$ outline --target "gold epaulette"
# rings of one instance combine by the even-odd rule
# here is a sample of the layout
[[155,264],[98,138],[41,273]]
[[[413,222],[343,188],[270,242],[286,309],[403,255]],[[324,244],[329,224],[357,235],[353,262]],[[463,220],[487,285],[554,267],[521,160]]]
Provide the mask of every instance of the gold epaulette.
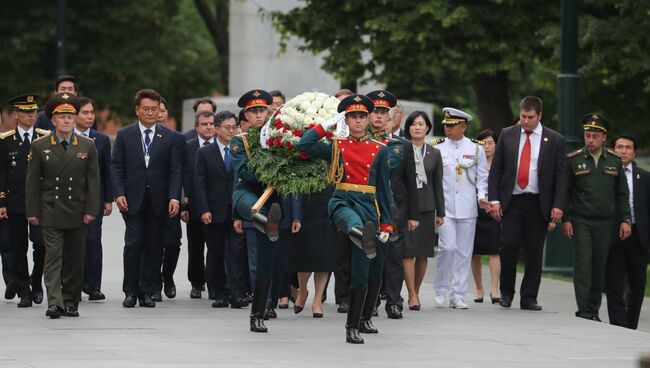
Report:
[[432,139],[429,143],[432,145],[436,145],[444,142],[445,140],[445,138],[439,138],[435,139]]
[[386,147],[386,143],[385,145],[384,143],[369,137],[368,140],[374,143],[376,143],[382,146]]
[[615,156],[620,158],[620,155],[611,148],[610,147],[606,147],[607,152]]
[[475,143],[479,144],[480,145],[484,145],[485,143],[484,141],[475,139],[471,139],[472,142]]
[[570,158],[578,155],[582,153],[583,153],[583,148],[581,148],[577,150],[569,153],[565,156],[568,158]]
[[94,142],[94,139],[84,135],[77,135],[78,137],[86,139],[92,142]]
[[39,137],[33,140],[32,143],[33,143],[48,137],[51,135],[49,134],[45,134],[47,135],[42,135]]
[[38,128],[36,128],[35,131],[37,133],[40,135],[46,136],[50,134],[51,134],[51,130],[44,129]]
[[15,128],[14,130],[10,130],[5,132],[0,133],[0,139],[4,139],[15,134]]

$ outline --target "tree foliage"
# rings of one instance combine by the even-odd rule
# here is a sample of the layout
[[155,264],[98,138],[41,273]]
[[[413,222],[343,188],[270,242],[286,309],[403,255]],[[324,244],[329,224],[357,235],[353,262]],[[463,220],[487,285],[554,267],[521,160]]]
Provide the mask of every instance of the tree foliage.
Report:
[[[67,48],[68,72],[77,76],[80,83],[80,93],[93,98],[102,106],[107,106],[129,119],[133,116],[133,98],[137,89],[154,88],[167,98],[172,113],[179,117],[183,98],[210,94],[213,90],[222,90],[227,83],[218,72],[218,56],[192,0],[150,0],[146,2],[116,2],[68,0],[67,21],[68,44]],[[5,102],[10,96],[35,91],[43,97],[42,104],[52,92],[56,66],[56,2],[27,1],[2,2],[0,12],[4,15],[0,23],[0,81],[0,98]]]

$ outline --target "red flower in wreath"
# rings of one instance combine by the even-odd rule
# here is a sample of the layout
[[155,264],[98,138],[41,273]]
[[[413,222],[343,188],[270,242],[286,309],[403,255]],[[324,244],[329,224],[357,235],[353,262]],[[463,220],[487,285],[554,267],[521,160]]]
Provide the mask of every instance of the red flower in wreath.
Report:
[[287,150],[291,150],[293,149],[293,145],[289,142],[287,142],[285,146],[285,147]]
[[282,147],[282,141],[280,137],[276,137],[275,140],[275,146],[279,148]]
[[275,128],[277,129],[281,129],[283,126],[283,124],[280,119],[277,119],[275,122]]
[[292,132],[294,136],[298,137],[302,137],[303,135],[303,131],[298,129],[294,130],[292,131],[294,132]]
[[302,152],[299,153],[299,158],[303,159],[307,159],[311,157],[307,154]]

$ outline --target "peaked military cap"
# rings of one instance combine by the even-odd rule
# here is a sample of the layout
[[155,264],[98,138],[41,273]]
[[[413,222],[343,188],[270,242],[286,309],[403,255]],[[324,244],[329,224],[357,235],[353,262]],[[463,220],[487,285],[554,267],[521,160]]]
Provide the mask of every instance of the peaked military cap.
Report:
[[454,108],[446,107],[442,109],[443,113],[443,117],[442,124],[447,125],[454,125],[465,122],[468,122],[472,120],[472,116],[460,110]]
[[590,113],[583,116],[582,121],[583,127],[585,131],[600,132],[607,133],[609,129],[609,124],[607,120],[602,116],[598,114],[594,113]]
[[74,95],[67,93],[60,93],[51,97],[46,106],[45,111],[46,116],[51,119],[53,115],[58,114],[62,114],[66,113],[71,114],[76,114],[79,109],[78,102],[78,98]]
[[364,95],[354,94],[347,97],[340,101],[338,108],[338,112],[342,112],[345,111],[346,113],[355,112],[362,112],[369,113],[373,111],[375,107],[374,103],[368,96]]
[[366,95],[373,101],[375,108],[382,108],[389,109],[393,107],[397,104],[397,101],[393,94],[385,90],[377,90],[370,92]]
[[38,106],[36,101],[38,100],[39,96],[35,94],[26,94],[18,96],[12,98],[8,101],[9,103],[15,111],[30,112],[38,110]]
[[270,93],[263,90],[259,89],[249,91],[242,95],[238,101],[238,106],[246,110],[257,107],[262,107],[266,108],[272,103],[273,99]]

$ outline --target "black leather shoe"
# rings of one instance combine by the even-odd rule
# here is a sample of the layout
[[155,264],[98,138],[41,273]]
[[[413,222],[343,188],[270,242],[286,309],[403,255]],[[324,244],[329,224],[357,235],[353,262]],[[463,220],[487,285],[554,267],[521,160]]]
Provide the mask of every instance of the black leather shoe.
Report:
[[376,334],[378,333],[378,331],[374,326],[371,320],[372,319],[366,319],[362,318],[360,321],[359,330],[359,332],[363,333]]
[[174,283],[165,283],[164,288],[164,292],[165,296],[169,299],[172,299],[176,297],[176,288]]
[[35,304],[41,304],[43,300],[44,296],[43,290],[41,289],[33,289],[32,294],[32,299]]
[[277,314],[275,310],[272,308],[267,308],[265,312],[265,318],[263,319],[267,320],[269,318],[273,319],[277,318]]
[[156,305],[152,297],[146,294],[143,294],[138,296],[139,307],[154,308]]
[[369,221],[364,224],[363,230],[358,228],[354,228],[350,231],[349,236],[352,242],[357,246],[364,250],[365,254],[368,259],[374,259],[376,255],[376,236],[377,228],[374,222]]
[[148,297],[154,302],[161,302],[162,300],[162,296],[160,292],[158,291],[149,296]]
[[279,203],[273,203],[270,207],[267,215],[257,212],[253,213],[251,220],[257,230],[267,235],[270,241],[274,242],[278,240],[279,236],[281,215],[281,209]]
[[364,344],[364,339],[360,336],[359,331],[360,333],[359,329],[353,328],[346,326],[346,341],[347,343],[358,344]]
[[409,305],[409,310],[412,310],[417,311],[421,310],[421,305],[419,304],[415,305]]
[[349,308],[349,306],[347,302],[342,302],[338,305],[337,312],[340,313],[347,313]]
[[264,333],[268,332],[268,330],[264,323],[264,321],[262,317],[258,315],[251,315],[250,318],[250,331],[253,332]]
[[190,293],[190,298],[195,299],[201,299],[202,295],[201,290],[198,288],[196,288],[192,287]]
[[304,306],[299,306],[295,304],[294,303],[293,310],[295,314],[297,314],[301,313],[304,308]]
[[77,308],[70,306],[68,307],[66,307],[64,311],[64,316],[69,317],[79,317],[79,313],[77,309]]
[[500,300],[500,297],[494,297],[490,294],[491,303],[494,304],[498,304]]
[[61,308],[54,305],[50,305],[47,310],[45,314],[48,317],[52,319],[55,319],[60,318],[64,311]]
[[127,308],[131,308],[135,307],[136,303],[136,296],[131,294],[127,294],[125,298],[122,303],[123,307]]
[[242,298],[233,298],[235,299],[230,299],[230,307],[234,309],[240,308],[244,308],[248,306],[250,304],[249,303],[246,299]]
[[403,317],[402,313],[397,305],[390,305],[386,310],[386,311],[388,318],[393,319],[402,319]]
[[22,296],[17,306],[19,308],[33,307],[32,306],[32,300],[30,296],[24,296],[23,298]]
[[528,302],[526,303],[522,303],[520,304],[520,308],[523,310],[537,311],[541,311],[542,310],[542,306],[539,305],[535,302]]
[[602,322],[598,316],[592,316],[591,319],[592,321],[601,322]]
[[512,297],[508,296],[501,296],[499,303],[500,306],[506,308],[510,308],[512,303]]
[[106,300],[106,297],[102,292],[98,290],[93,290],[95,291],[90,292],[88,299],[90,301]]
[[215,308],[227,308],[228,306],[228,301],[224,298],[218,298],[212,303],[212,307]]
[[5,299],[10,300],[11,300],[16,296],[17,292],[16,287],[16,283],[12,281],[10,281],[6,286],[4,297]]

